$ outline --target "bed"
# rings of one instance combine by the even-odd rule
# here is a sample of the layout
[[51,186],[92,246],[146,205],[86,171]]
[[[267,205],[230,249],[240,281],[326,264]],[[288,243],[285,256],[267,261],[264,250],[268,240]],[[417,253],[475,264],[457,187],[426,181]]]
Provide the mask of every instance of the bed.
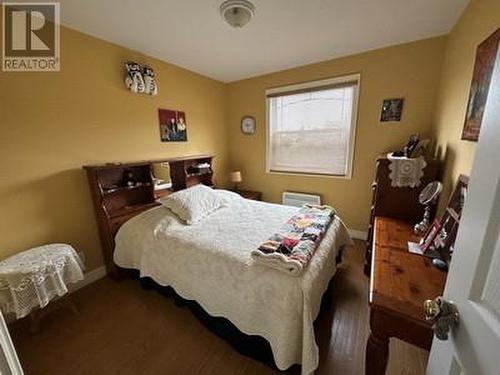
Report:
[[139,270],[141,277],[150,277],[158,284],[171,287],[184,299],[196,301],[211,316],[226,318],[245,334],[261,336],[269,342],[277,368],[284,370],[295,364],[302,364],[302,374],[310,374],[317,368],[319,360],[318,348],[315,341],[313,323],[319,311],[322,296],[336,270],[336,257],[343,246],[352,242],[342,221],[336,216],[331,223],[308,266],[298,278],[255,263],[250,256],[251,251],[256,248],[279,228],[287,218],[297,212],[298,208],[249,200],[229,191],[217,190],[217,194],[223,196],[227,204],[195,224],[187,225],[166,207],[158,206],[133,217],[120,228],[115,239],[114,261],[119,267]]

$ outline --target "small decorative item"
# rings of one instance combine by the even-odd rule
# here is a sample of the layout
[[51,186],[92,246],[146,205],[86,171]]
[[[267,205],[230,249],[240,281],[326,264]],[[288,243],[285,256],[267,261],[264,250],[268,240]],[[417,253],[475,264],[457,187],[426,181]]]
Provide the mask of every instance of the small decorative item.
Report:
[[420,186],[424,173],[424,168],[428,165],[424,157],[412,158],[407,158],[403,156],[399,157],[393,155],[393,153],[389,153],[386,158],[390,161],[389,168],[389,177],[391,181],[391,186],[400,188],[409,187],[414,188]]
[[144,79],[141,73],[141,69],[140,65],[132,61],[130,61],[125,64],[127,71],[127,75],[125,79],[125,83],[127,87],[134,93],[143,93],[145,89]]
[[162,142],[175,142],[180,141],[184,142],[187,141],[187,126],[185,117],[185,113],[181,111],[170,110],[164,109],[159,109],[160,135]]
[[128,89],[134,93],[144,93],[152,96],[157,95],[158,90],[154,72],[152,68],[145,66],[141,68],[140,64],[132,61],[128,61],[125,65],[127,72],[125,79],[125,83]]
[[243,182],[242,181],[242,176],[241,171],[234,171],[230,173],[230,180],[234,185],[233,189],[234,191],[238,191],[239,189],[239,183]]
[[142,73],[145,86],[144,93],[149,94],[147,95],[153,96],[157,95],[158,90],[154,72],[153,69],[147,66],[144,66],[143,69]]
[[256,127],[256,121],[254,117],[250,116],[244,116],[241,120],[241,130],[244,134],[251,135],[255,133]]
[[421,240],[419,244],[421,248],[423,253],[425,253],[433,248],[432,247],[432,246],[436,237],[440,231],[441,227],[441,225],[439,221],[435,219],[432,225],[428,230],[425,235]]
[[498,47],[500,40],[500,27],[483,42],[477,48],[474,68],[464,126],[461,139],[464,140],[477,141],[479,136],[483,116],[493,70],[497,54]]
[[384,99],[383,102],[380,121],[383,122],[387,122],[394,121],[398,122],[401,120],[404,98],[393,98],[391,99]]
[[125,170],[123,176],[123,185],[127,187],[132,187],[136,186],[136,182],[132,171],[128,170]]
[[419,203],[425,206],[424,215],[422,221],[415,225],[414,230],[415,234],[421,235],[425,233],[428,229],[430,222],[430,218],[432,206],[436,204],[438,198],[442,190],[442,183],[438,181],[433,181],[426,186],[419,194]]

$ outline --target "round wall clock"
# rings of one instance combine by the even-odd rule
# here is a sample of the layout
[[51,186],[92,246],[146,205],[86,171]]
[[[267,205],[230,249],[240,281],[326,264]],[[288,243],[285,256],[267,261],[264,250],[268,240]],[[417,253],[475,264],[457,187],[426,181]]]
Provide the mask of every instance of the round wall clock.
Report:
[[244,116],[241,120],[241,130],[244,134],[248,134],[250,135],[255,133],[256,127],[256,121],[254,117],[250,116]]

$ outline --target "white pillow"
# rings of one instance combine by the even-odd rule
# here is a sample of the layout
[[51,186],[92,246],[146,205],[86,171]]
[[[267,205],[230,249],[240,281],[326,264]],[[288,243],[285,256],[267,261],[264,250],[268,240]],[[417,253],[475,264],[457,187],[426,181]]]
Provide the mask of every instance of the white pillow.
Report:
[[164,206],[168,208],[187,224],[190,225],[198,222],[206,217],[216,210],[226,205],[227,201],[224,197],[218,194],[213,189],[202,184],[199,184],[186,189],[178,191],[160,199],[159,202]]

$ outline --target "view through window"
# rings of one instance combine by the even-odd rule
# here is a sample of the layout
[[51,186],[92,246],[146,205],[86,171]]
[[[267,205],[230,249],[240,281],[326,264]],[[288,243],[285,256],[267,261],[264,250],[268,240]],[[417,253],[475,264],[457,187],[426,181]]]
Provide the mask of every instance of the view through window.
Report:
[[340,78],[270,90],[267,91],[268,119],[268,172],[314,174],[338,176],[349,176],[352,160],[352,154],[358,86],[358,80],[350,76],[344,80]]

